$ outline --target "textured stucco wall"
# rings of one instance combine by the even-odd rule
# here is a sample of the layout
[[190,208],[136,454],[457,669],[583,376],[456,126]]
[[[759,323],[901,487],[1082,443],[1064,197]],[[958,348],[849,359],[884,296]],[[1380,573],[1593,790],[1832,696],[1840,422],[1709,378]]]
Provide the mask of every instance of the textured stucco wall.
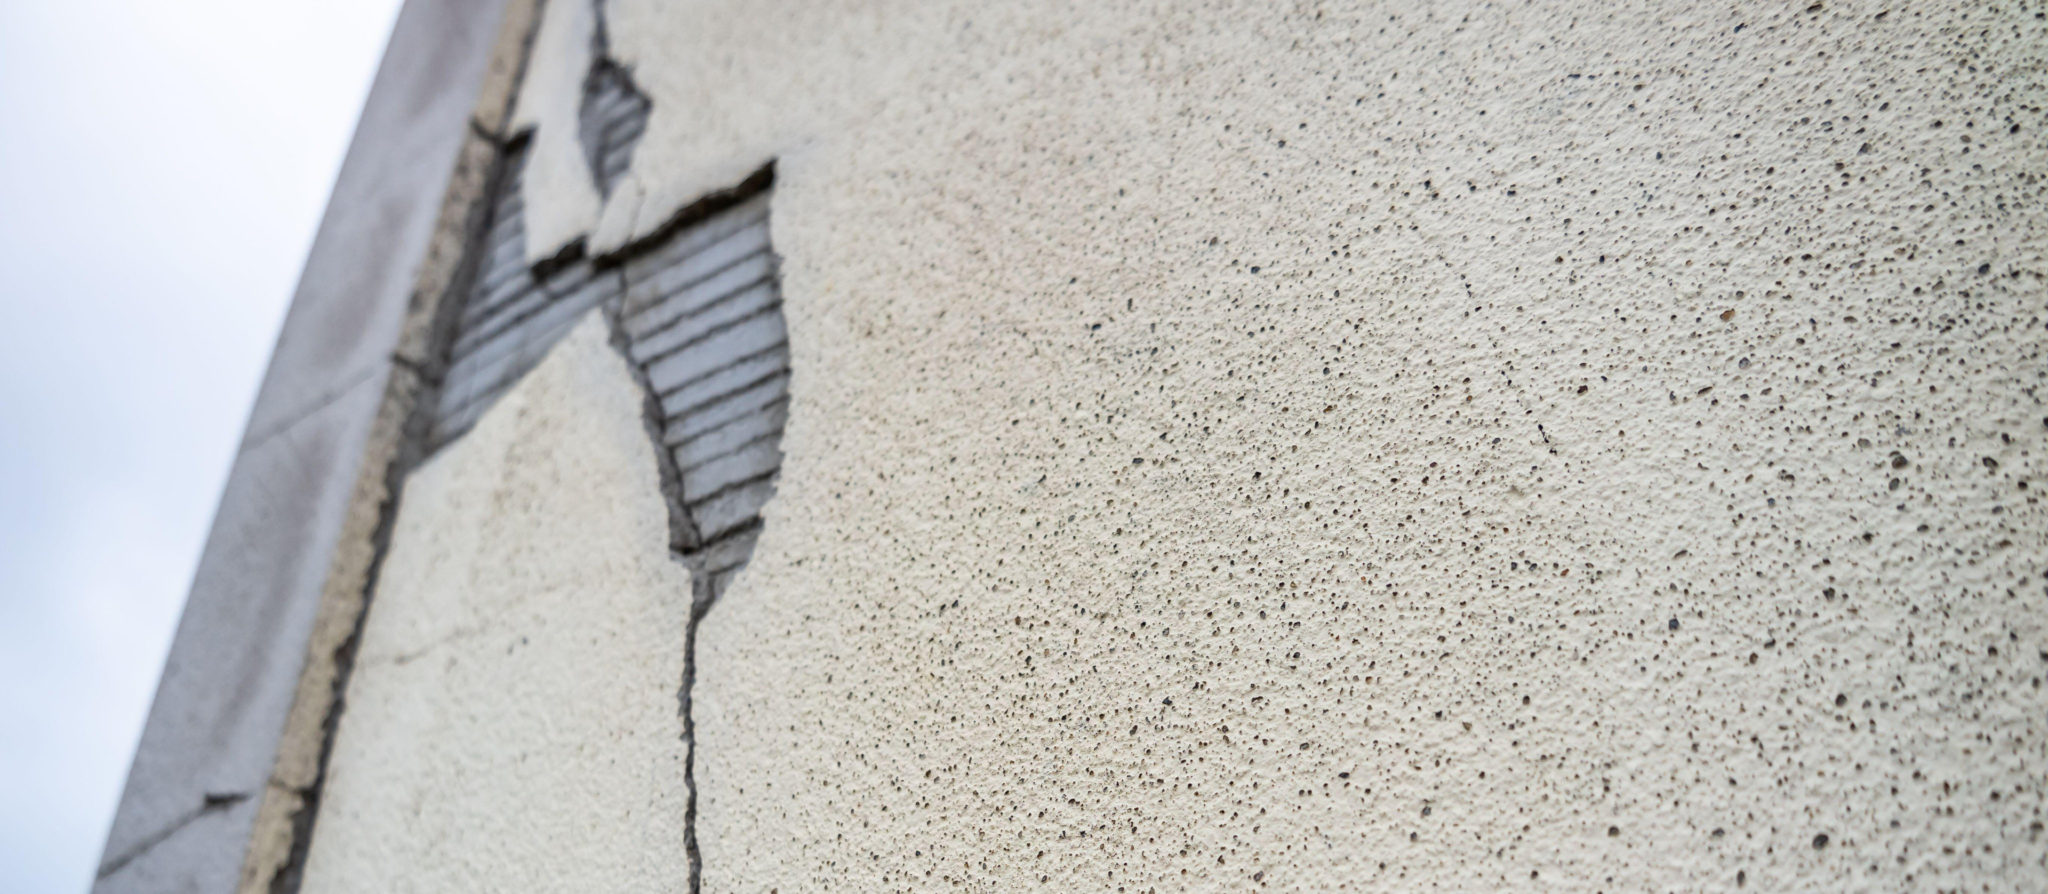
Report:
[[410,476],[348,690],[301,890],[305,892],[578,891],[673,891],[688,874],[681,843],[685,807],[684,750],[677,698],[690,600],[688,572],[668,557],[668,521],[653,448],[640,422],[641,392],[624,360],[607,344],[605,323],[592,315],[460,439]]
[[526,76],[518,97],[512,124],[514,132],[532,132],[531,157],[523,178],[523,194],[534,211],[526,216],[525,257],[529,263],[538,263],[558,256],[596,224],[602,200],[576,126],[584,98],[585,81],[592,63],[598,24],[594,0],[546,3],[534,37]]
[[[605,6],[614,49],[655,104],[649,131],[591,240],[600,252],[656,231],[675,209],[776,160],[773,216],[796,372],[781,484],[753,563],[700,628],[694,714],[706,891],[972,887],[1005,890],[1299,889],[2040,889],[2047,886],[2048,526],[2040,501],[2048,421],[2048,209],[2044,209],[2048,34],[2040,4],[1537,4],[617,2]],[[503,562],[568,560],[533,539]]]

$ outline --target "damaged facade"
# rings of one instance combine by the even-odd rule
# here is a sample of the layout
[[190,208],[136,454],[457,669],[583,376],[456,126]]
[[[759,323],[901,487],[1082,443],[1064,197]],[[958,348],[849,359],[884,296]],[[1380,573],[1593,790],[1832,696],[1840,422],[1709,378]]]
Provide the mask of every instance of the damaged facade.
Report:
[[2037,5],[1394,4],[408,0],[388,49],[238,456],[103,858],[96,891],[791,890],[2038,889],[2048,886],[2048,519],[2039,501],[2048,437],[2048,22]]

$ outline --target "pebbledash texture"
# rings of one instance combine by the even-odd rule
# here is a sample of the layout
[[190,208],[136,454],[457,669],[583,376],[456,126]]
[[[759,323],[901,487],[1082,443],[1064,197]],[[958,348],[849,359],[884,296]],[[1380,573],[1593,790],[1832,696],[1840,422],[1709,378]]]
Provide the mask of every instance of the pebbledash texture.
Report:
[[[556,0],[507,12],[525,73],[490,139],[498,175],[463,194],[467,260],[426,325],[435,346],[398,447],[363,451],[365,480],[393,482],[382,526],[319,548],[367,553],[349,650],[307,644],[306,672],[337,677],[325,735],[252,744],[320,771],[220,862],[243,864],[242,890],[1865,890],[2044,890],[2048,875],[2048,115],[2048,8],[2039,4],[904,2]],[[100,887],[135,891],[123,860]]]

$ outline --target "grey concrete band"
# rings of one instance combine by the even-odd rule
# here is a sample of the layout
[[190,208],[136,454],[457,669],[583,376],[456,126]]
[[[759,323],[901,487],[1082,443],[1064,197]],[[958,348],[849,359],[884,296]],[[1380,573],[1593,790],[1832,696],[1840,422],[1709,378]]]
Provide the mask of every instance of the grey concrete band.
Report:
[[273,773],[338,545],[358,508],[358,474],[389,392],[414,390],[408,331],[428,268],[447,263],[435,246],[451,175],[473,134],[474,107],[486,82],[511,82],[492,66],[505,0],[408,0],[398,18],[292,302],[215,519],[106,845],[94,891],[233,891]]

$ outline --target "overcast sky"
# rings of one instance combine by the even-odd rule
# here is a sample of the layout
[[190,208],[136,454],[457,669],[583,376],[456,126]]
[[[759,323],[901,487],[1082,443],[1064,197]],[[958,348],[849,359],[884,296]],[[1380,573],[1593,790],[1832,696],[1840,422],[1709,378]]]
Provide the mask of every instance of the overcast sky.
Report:
[[87,889],[235,443],[398,5],[396,0],[23,0],[0,3],[0,386],[0,891],[78,894]]

